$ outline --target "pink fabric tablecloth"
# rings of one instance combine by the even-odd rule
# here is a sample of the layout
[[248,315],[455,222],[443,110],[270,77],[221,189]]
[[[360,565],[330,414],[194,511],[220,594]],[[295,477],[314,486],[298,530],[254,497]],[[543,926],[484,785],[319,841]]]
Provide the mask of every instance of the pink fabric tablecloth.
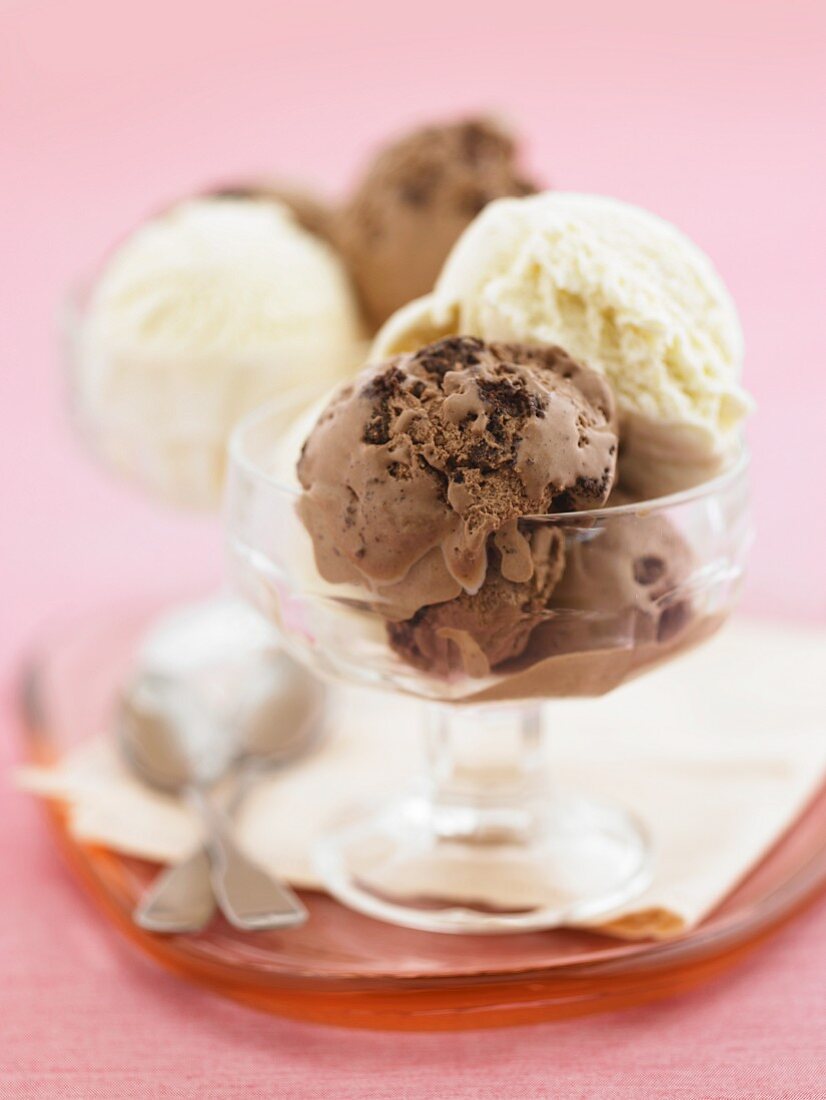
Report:
[[[53,320],[60,294],[125,228],[159,203],[212,179],[269,167],[344,184],[365,147],[393,127],[417,118],[483,105],[498,106],[525,126],[533,160],[561,188],[613,192],[678,221],[712,253],[740,303],[748,339],[749,384],[761,405],[752,427],[759,536],[746,602],[750,610],[826,622],[823,499],[826,334],[822,312],[826,272],[826,178],[822,147],[826,77],[823,7],[816,3],[623,3],[534,4],[516,0],[488,24],[473,5],[420,0],[411,12],[377,3],[275,5],[241,0],[224,9],[183,0],[151,0],[128,7],[96,0],[12,2],[0,5],[0,95],[4,151],[0,292],[4,306],[0,405],[3,713],[0,746],[3,766],[16,757],[12,674],[35,631],[55,610],[103,603],[153,586],[218,578],[221,554],[215,524],[167,514],[110,480],[82,455],[65,422]],[[259,1016],[183,985],[135,955],[105,926],[60,865],[37,807],[3,783],[0,808],[0,1096],[75,1097],[585,1097],[822,1097],[826,1011],[826,908],[817,906],[734,973],[681,1000],[616,1016],[504,1032],[433,1036],[342,1033]]]

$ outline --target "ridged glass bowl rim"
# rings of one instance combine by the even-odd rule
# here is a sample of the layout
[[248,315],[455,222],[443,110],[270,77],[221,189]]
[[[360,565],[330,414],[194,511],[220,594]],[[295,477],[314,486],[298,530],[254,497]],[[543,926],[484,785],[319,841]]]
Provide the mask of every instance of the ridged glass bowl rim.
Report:
[[[689,488],[658,497],[608,507],[570,512],[527,515],[521,517],[524,521],[563,523],[569,523],[587,519],[599,519],[664,511],[701,500],[713,497],[745,479],[750,463],[750,455],[745,441],[741,438],[727,468],[717,475]],[[228,447],[229,469],[229,483],[239,472],[247,480],[260,483],[279,496],[297,498],[303,493],[299,485],[287,482],[258,464],[248,453],[248,438],[264,421],[279,415],[286,416],[292,408],[300,415],[307,408],[297,408],[297,402],[284,398],[278,398],[261,406],[243,418],[232,431]]]

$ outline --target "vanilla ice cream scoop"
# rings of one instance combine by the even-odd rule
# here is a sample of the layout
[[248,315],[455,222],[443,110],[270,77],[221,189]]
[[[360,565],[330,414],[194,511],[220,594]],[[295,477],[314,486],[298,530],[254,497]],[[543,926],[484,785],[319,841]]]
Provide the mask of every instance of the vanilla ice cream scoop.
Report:
[[751,403],[739,382],[743,356],[743,337],[733,302],[709,259],[674,226],[641,209],[604,197],[553,192],[517,199],[501,199],[490,204],[465,231],[448,258],[433,292],[398,311],[378,333],[371,356],[377,360],[413,350],[446,335],[462,333],[493,340],[555,345],[604,374],[615,392],[621,423],[620,478],[643,497],[656,496],[701,482],[719,471],[739,444],[739,429]]
[[75,366],[76,411],[104,460],[172,502],[198,507],[215,507],[222,489],[228,433],[241,416],[256,405],[287,392],[313,397],[355,370],[364,351],[355,297],[340,261],[328,245],[299,226],[286,205],[207,196],[182,202],[139,228],[109,259],[70,335]]

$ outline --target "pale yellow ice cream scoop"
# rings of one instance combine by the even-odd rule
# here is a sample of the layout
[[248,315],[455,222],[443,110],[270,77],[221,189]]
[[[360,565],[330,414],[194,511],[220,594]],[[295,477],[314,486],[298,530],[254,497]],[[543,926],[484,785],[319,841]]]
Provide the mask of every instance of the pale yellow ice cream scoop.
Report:
[[75,396],[78,415],[104,460],[170,501],[200,508],[217,505],[223,483],[227,437],[234,424],[250,409],[275,396],[306,392],[309,399],[354,371],[365,351],[354,294],[341,262],[326,243],[301,227],[285,204],[209,197],[184,201],[143,225],[110,257],[75,323],[71,341],[75,367]]
[[743,355],[742,334],[735,307],[722,281],[706,255],[673,226],[653,214],[616,200],[597,196],[551,192],[529,197],[494,201],[470,225],[451,252],[432,293],[399,310],[378,333],[371,356],[375,360],[414,349],[448,334],[468,334],[491,340],[559,345],[574,358],[604,373],[615,392],[621,420],[621,478],[635,491],[649,498],[686,487],[716,474],[740,444],[740,426],[752,403],[740,384]]

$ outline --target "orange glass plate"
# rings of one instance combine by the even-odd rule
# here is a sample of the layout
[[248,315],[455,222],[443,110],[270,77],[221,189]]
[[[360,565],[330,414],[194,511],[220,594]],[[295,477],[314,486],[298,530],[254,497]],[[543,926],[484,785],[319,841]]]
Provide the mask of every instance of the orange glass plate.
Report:
[[[676,939],[660,943],[627,943],[584,932],[558,931],[491,937],[438,935],[391,926],[350,911],[320,892],[303,893],[311,917],[304,927],[287,932],[241,934],[219,919],[201,935],[158,936],[140,930],[131,921],[132,906],[157,869],[151,864],[78,842],[68,833],[64,812],[52,807],[50,817],[63,852],[103,912],[138,947],[168,969],[215,992],[266,1011],[327,1024],[379,1029],[444,1030],[511,1025],[570,1017],[632,1006],[686,991],[735,963],[826,888],[826,790],[822,790],[803,816],[760,865],[704,923]],[[158,607],[147,606],[105,613],[61,626],[44,644],[23,679],[24,726],[30,758],[40,762],[53,761],[75,744],[106,727],[117,688],[129,667],[136,643]]]

